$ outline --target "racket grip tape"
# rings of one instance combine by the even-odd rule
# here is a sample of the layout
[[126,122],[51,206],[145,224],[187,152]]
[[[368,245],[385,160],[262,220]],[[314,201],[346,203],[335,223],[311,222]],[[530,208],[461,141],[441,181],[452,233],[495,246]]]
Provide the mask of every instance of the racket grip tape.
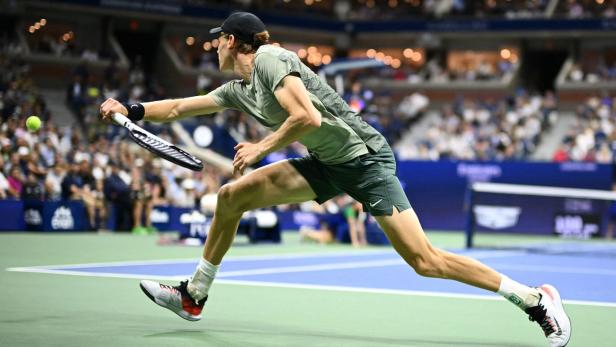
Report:
[[112,119],[115,120],[113,121],[120,125],[125,126],[128,124],[126,123],[132,123],[131,120],[122,114],[117,112],[112,115]]

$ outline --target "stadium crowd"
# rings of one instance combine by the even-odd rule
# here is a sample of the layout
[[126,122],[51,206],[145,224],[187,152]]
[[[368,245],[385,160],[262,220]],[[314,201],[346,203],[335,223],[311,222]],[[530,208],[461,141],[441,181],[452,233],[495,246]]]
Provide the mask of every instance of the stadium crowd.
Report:
[[558,118],[556,97],[549,92],[545,96],[529,95],[523,89],[514,96],[499,100],[475,100],[459,98],[451,105],[444,106],[425,133],[425,137],[416,139],[414,143],[396,147],[400,159],[421,159],[428,160],[451,159],[480,160],[525,160],[534,151],[541,137],[542,132],[549,128]]
[[391,0],[387,1],[361,0],[334,1],[328,0],[235,0],[231,1],[179,0],[174,0],[175,2],[193,5],[210,5],[214,3],[220,6],[231,4],[235,8],[241,7],[246,10],[255,11],[277,8],[281,11],[294,12],[300,11],[307,14],[320,16],[326,18],[335,18],[343,20],[392,19],[414,17],[418,18],[469,17],[480,17],[530,18],[543,17],[549,0],[512,0],[506,1],[484,0],[453,0],[447,1],[425,0]]
[[[93,229],[106,228],[105,221],[112,207],[115,215],[116,228],[121,230],[132,229],[137,232],[152,230],[149,212],[154,204],[160,205],[169,204],[182,207],[195,207],[203,195],[215,193],[227,177],[210,165],[203,172],[195,173],[156,158],[130,141],[121,141],[123,135],[116,127],[96,126],[98,120],[93,109],[104,95],[93,93],[76,103],[76,89],[89,90],[94,86],[82,86],[78,88],[68,88],[69,102],[78,110],[84,110],[83,127],[58,127],[54,124],[53,117],[29,77],[28,65],[0,53],[0,70],[2,78],[0,82],[0,112],[2,119],[0,130],[0,199],[44,200],[48,201],[69,200],[82,200],[87,210],[90,224]],[[33,114],[42,117],[44,126],[36,134],[25,129],[25,118]],[[132,91],[138,83],[134,81],[127,88],[127,95],[135,101],[140,101]],[[138,80],[139,72],[138,68],[131,70],[130,79]],[[76,76],[84,72],[80,67],[75,70]],[[169,139],[169,135],[164,132],[160,135]]]
[[612,50],[607,51],[585,56],[573,63],[567,75],[567,79],[572,82],[595,83],[605,81],[612,81],[616,80],[616,52]]
[[586,102],[578,107],[576,111],[576,122],[568,132],[560,146],[553,155],[553,160],[558,162],[571,161],[581,161],[603,163],[611,164],[615,163],[616,141],[616,96],[610,94],[606,94],[589,98]]
[[555,12],[555,16],[575,19],[586,18],[612,18],[616,17],[616,4],[614,1],[606,0],[560,0]]

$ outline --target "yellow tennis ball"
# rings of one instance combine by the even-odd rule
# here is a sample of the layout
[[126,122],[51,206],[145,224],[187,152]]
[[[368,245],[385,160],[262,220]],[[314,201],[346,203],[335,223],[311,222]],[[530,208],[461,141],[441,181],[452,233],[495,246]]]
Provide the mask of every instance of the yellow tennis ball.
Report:
[[35,116],[31,116],[27,118],[26,122],[26,126],[28,130],[33,132],[38,130],[39,129],[41,125],[41,121],[39,117]]

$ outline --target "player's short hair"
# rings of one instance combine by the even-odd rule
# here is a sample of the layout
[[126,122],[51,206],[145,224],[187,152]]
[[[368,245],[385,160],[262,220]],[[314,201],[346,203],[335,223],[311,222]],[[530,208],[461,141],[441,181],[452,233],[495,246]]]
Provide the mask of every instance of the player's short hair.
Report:
[[236,43],[237,41],[236,48],[233,50],[239,53],[246,54],[256,52],[259,47],[269,43],[270,36],[268,30],[254,34],[252,43],[244,42],[241,38],[236,37]]

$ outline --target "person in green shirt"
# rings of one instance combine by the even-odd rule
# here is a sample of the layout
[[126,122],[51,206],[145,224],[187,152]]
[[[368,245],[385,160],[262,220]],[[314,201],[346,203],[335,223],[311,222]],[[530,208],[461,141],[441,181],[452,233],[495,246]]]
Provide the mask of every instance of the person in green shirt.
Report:
[[219,35],[218,59],[220,71],[233,71],[242,78],[228,82],[206,95],[128,105],[124,105],[113,99],[106,100],[100,107],[101,117],[108,121],[114,112],[121,112],[134,121],[170,122],[181,118],[214,113],[227,108],[245,111],[273,132],[257,143],[241,142],[235,148],[236,154],[233,160],[234,173],[242,175],[246,169],[270,153],[298,141],[307,147],[309,155],[303,158],[279,161],[255,170],[220,188],[215,213],[201,259],[192,278],[175,287],[151,281],[142,281],[140,285],[145,294],[156,303],[167,308],[187,320],[199,320],[210,288],[225,254],[232,244],[240,218],[245,211],[274,205],[303,202],[313,199],[321,203],[341,193],[346,193],[362,204],[364,210],[374,216],[401,257],[420,275],[454,280],[501,294],[540,324],[551,346],[566,346],[570,337],[570,322],[563,308],[558,292],[550,284],[534,288],[519,283],[471,258],[435,248],[427,238],[396,176],[396,165],[393,153],[383,136],[361,119],[359,115],[351,110],[338,94],[305,65],[294,52],[269,44],[269,35],[263,22],[252,13],[235,12],[210,33]]
[[343,213],[349,228],[349,232],[351,243],[354,247],[362,247],[367,245],[365,225],[366,215],[364,211],[360,202],[352,201],[352,202],[343,207]]

